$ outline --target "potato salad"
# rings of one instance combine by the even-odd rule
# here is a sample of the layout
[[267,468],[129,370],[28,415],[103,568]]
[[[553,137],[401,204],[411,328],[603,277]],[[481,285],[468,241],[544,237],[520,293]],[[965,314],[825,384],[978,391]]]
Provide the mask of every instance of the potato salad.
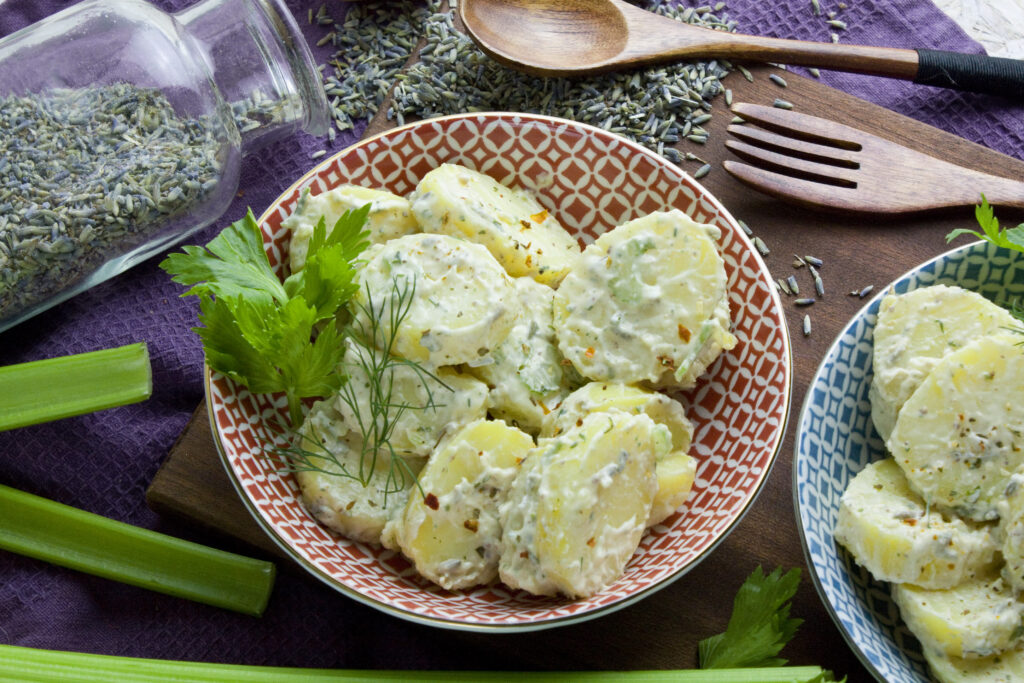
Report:
[[699,465],[690,450],[694,429],[679,398],[663,391],[692,387],[716,358],[733,347],[724,262],[718,248],[718,229],[697,223],[679,210],[659,212],[619,225],[583,249],[533,195],[461,166],[446,164],[426,174],[408,198],[364,187],[341,186],[314,196],[305,192],[283,225],[291,231],[290,268],[300,270],[315,226],[322,218],[328,231],[344,211],[370,204],[368,223],[371,245],[363,254],[357,278],[360,289],[349,304],[343,389],[314,403],[291,445],[306,458],[295,474],[306,508],[320,523],[351,539],[401,552],[423,577],[450,591],[497,582],[538,595],[577,599],[594,595],[620,577],[646,531],[685,508]]
[[870,391],[872,418],[891,456],[869,465],[854,477],[841,499],[834,536],[876,579],[891,582],[892,595],[908,628],[920,641],[934,675],[941,681],[1024,681],[1024,604],[1019,595],[1024,586],[1024,445],[1024,352],[1014,316],[981,296],[957,287],[937,285],[882,299],[874,334],[874,374]]

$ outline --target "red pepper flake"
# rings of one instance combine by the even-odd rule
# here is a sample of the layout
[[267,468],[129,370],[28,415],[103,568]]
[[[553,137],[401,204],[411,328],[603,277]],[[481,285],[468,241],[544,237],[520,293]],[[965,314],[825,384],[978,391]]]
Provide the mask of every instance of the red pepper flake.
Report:
[[478,521],[474,519],[468,519],[463,522],[463,527],[472,532],[476,533],[478,530]]
[[589,359],[589,358],[593,358],[595,355],[595,349],[592,347],[588,347],[586,350],[584,355]]
[[430,508],[435,511],[439,509],[439,500],[436,495],[432,493],[427,493],[424,499],[425,504]]
[[586,544],[592,548],[595,544],[595,539],[596,538],[592,537],[586,541]]
[[530,219],[536,223],[543,223],[548,217],[548,213],[546,209],[543,210],[530,216]]
[[678,324],[677,330],[679,338],[685,343],[689,343],[691,339],[691,333],[689,329],[682,324]]

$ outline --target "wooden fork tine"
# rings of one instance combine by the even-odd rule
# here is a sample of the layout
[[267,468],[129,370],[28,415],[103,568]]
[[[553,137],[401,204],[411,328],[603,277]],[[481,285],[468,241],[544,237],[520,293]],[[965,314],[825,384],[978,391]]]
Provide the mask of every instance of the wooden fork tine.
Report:
[[741,124],[730,124],[727,128],[727,132],[735,137],[767,149],[799,158],[850,168],[859,168],[858,152],[836,148],[780,135],[760,127]]
[[794,174],[801,178],[807,178],[830,185],[853,188],[857,185],[855,172],[847,168],[805,160],[772,151],[735,140],[729,140],[725,143],[727,148],[742,158],[762,166]]
[[732,108],[733,112],[745,120],[779,132],[812,142],[853,150],[861,149],[862,143],[873,136],[857,129],[831,121],[789,110],[748,103],[735,103]]
[[833,209],[855,212],[873,212],[877,207],[870,205],[864,206],[864,200],[871,197],[865,197],[854,188],[845,188],[787,176],[733,160],[726,160],[722,163],[726,171],[742,182],[760,191],[788,199],[798,204],[818,208],[825,206]]

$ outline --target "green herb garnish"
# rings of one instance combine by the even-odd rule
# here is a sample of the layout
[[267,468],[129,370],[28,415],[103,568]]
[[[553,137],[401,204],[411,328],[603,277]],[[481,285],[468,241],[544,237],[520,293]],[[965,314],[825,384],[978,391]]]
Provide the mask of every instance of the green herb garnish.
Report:
[[[320,446],[316,434],[300,436],[300,444],[275,449],[275,454],[284,459],[292,470],[311,470],[352,478],[367,486],[376,471],[377,459],[383,451],[389,458],[388,474],[383,486],[385,494],[404,491],[406,482],[417,477],[404,458],[414,454],[394,447],[392,437],[401,417],[409,410],[435,410],[442,407],[438,392],[454,392],[435,373],[418,363],[395,355],[394,349],[399,329],[409,310],[415,296],[416,282],[404,279],[393,280],[391,295],[378,301],[368,289],[365,293],[366,301],[357,304],[361,313],[342,331],[351,351],[341,364],[347,377],[337,395],[348,408],[354,422],[351,426],[360,435],[361,447],[358,471],[354,471],[334,453]],[[423,391],[424,399],[421,404],[400,399],[395,394],[395,382],[399,373],[412,375]],[[306,449],[302,443],[308,443],[314,450]],[[358,388],[364,386],[365,396]]]
[[766,575],[759,566],[746,580],[737,593],[726,631],[701,641],[699,645],[700,668],[707,669],[742,667],[768,667],[785,665],[786,660],[775,656],[794,635],[802,620],[789,617],[790,601],[798,588],[801,570],[795,568],[782,575],[781,567]]
[[193,328],[203,341],[208,366],[247,386],[253,393],[286,393],[291,424],[296,429],[303,420],[301,399],[328,395],[339,388],[343,377],[336,371],[344,351],[336,317],[357,290],[355,261],[368,244],[368,233],[363,228],[369,209],[369,204],[341,216],[328,236],[323,217],[315,227],[304,268],[281,281],[272,269],[263,244],[261,232],[251,210],[203,247],[186,246],[183,253],[170,254],[160,265],[178,283],[192,286],[182,296],[194,295],[200,298],[200,328]]
[[964,228],[958,228],[947,234],[946,239],[947,243],[964,234],[968,234],[991,243],[999,247],[1018,250],[1024,252],[1024,222],[1013,228],[1001,228],[992,208],[988,203],[986,197],[982,193],[981,198],[981,204],[975,207],[975,217],[983,232]]

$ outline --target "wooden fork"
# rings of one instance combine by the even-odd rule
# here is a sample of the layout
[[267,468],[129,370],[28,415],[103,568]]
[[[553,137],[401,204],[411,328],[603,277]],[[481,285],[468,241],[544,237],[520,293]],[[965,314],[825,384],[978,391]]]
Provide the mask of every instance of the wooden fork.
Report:
[[801,205],[870,214],[902,214],[934,209],[975,205],[983,192],[991,204],[1024,209],[1024,183],[959,166],[916,151],[849,126],[789,110],[739,102],[732,109],[746,123],[729,125],[728,132],[736,138],[726,141],[727,148],[749,163],[728,160],[722,165],[730,174],[758,190]]

